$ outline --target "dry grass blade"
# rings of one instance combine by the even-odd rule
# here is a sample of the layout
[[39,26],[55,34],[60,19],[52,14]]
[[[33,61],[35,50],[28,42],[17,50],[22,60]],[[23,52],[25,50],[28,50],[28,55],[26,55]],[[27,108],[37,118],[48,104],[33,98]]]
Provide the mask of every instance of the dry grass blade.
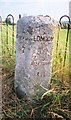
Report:
[[63,116],[56,114],[58,113],[53,112],[49,112],[47,113],[51,115],[53,119],[55,118],[56,120],[56,118],[61,120],[65,120],[63,118]]

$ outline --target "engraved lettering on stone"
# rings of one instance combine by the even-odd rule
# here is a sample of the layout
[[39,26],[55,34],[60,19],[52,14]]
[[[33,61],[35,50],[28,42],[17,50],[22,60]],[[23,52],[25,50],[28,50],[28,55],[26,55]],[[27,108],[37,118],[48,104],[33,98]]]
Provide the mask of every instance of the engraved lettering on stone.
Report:
[[[35,99],[33,98],[37,96],[39,97],[47,90],[49,89],[50,80],[51,78],[52,60],[53,42],[53,25],[52,21],[47,18],[49,17],[41,16],[26,16],[18,20],[17,25],[17,32],[16,39],[17,37],[16,52],[16,61],[15,78],[15,85],[16,91],[18,96],[25,98],[25,97],[31,99],[29,100]],[[22,91],[22,95],[21,93]]]

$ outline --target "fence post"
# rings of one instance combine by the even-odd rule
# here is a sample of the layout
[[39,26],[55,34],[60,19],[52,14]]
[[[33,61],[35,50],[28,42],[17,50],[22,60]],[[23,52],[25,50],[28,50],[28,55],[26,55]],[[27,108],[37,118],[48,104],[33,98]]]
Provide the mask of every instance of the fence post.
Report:
[[6,42],[8,48],[8,23],[6,21]]
[[19,20],[21,18],[21,14],[19,14]]
[[0,119],[2,119],[2,19],[0,15]]
[[0,15],[0,39],[2,42],[2,19]]
[[[11,16],[12,18],[12,54],[14,50],[14,19],[13,15],[9,14],[7,17],[7,18]],[[8,41],[8,22],[7,24],[7,41]],[[7,43],[8,43],[8,42],[7,42]]]
[[64,62],[63,67],[65,67],[66,57],[67,50],[68,42],[69,33],[70,27],[70,17],[66,15],[64,15],[60,18],[59,22],[61,26],[61,22],[62,18],[67,17],[69,21],[68,23],[68,27],[66,40],[65,50],[64,55]]

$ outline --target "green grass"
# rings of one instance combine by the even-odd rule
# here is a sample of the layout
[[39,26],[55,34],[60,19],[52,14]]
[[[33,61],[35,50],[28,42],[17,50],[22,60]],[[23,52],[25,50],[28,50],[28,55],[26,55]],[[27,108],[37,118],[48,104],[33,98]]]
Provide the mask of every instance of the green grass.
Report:
[[[2,40],[3,44],[7,42],[7,28],[6,24],[4,25],[2,25],[2,35],[1,33],[2,37]],[[12,47],[12,31],[13,33],[12,29],[12,25],[8,25],[8,42],[9,48]],[[14,45],[16,45],[16,26],[14,26]]]
[[[58,30],[55,34],[54,43],[54,56],[56,52],[58,57],[59,52],[60,54],[61,52],[61,56],[64,57],[65,48],[66,44],[67,30],[65,29],[60,29],[59,37],[58,46],[58,51],[56,51],[57,40],[58,32],[57,34]],[[67,62],[69,59],[69,39],[68,41],[67,54]]]
[[[66,75],[66,71],[68,75],[69,60],[69,46],[70,38],[71,30],[70,30],[68,42],[67,49],[66,59],[65,63],[65,67],[63,68],[64,61],[64,57],[66,44],[67,30],[65,29],[60,29],[59,36],[59,41],[58,38],[58,29],[56,29],[54,39],[54,46],[53,59],[53,64],[52,68],[53,72],[52,74],[54,74],[54,72],[57,76],[59,73],[61,78],[62,75],[60,74],[64,74],[62,72],[64,68],[65,73]],[[56,47],[57,43],[57,39],[58,41],[58,48],[56,48],[57,46]]]
[[[15,68],[15,61],[16,57],[15,59],[16,53],[16,26],[14,26],[14,47],[13,49],[12,40],[13,40],[12,35],[12,26],[10,25],[8,25],[8,38],[7,40],[7,35],[6,31],[7,27],[6,25],[2,25],[1,39],[2,41],[2,66],[3,72],[7,72],[11,74],[14,70]],[[7,43],[8,41],[8,45]]]
[[71,64],[71,31],[70,29],[69,40],[69,64]]

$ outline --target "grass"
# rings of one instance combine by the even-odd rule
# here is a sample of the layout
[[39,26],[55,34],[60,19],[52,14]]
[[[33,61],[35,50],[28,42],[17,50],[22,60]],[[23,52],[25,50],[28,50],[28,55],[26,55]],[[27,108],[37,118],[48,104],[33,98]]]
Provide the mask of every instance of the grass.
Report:
[[[65,76],[64,72],[62,73],[62,71],[65,71],[65,73],[69,74],[68,73],[69,67],[68,69],[69,65],[69,41],[68,39],[68,44],[66,58],[65,65],[63,68],[64,60],[65,48],[66,44],[67,30],[63,29],[60,29],[59,34],[59,41],[58,38],[58,29],[56,29],[54,42],[54,46],[53,59],[52,73],[54,76],[54,72],[56,77],[57,75],[58,79],[60,78],[61,80],[62,76],[63,73],[64,75],[63,76]],[[57,44],[57,39],[58,41],[58,47],[56,46]],[[70,33],[71,35],[71,31],[70,29]]]
[[9,72],[11,74],[14,70],[15,66],[15,62],[16,50],[16,26],[14,26],[14,31],[15,29],[14,36],[14,47],[13,49],[12,40],[13,40],[12,35],[12,27],[10,24],[8,27],[8,45],[7,42],[7,33],[6,32],[7,26],[5,25],[2,26],[2,31],[1,35],[2,39],[2,61],[3,67],[2,68],[4,72],[5,74],[5,72]]
[[[14,49],[13,54],[12,51],[12,36],[11,38],[12,30],[11,31],[12,27],[13,26],[9,26],[9,30],[8,43],[9,43],[7,46],[6,39],[6,28],[4,24],[2,27],[2,57],[3,81],[3,116],[3,120],[10,119],[16,119],[23,118],[24,120],[27,118],[31,119],[32,118],[34,119],[32,120],[37,120],[43,118],[47,118],[52,120],[53,119],[61,119],[70,120],[71,118],[71,116],[70,97],[71,99],[70,92],[71,94],[70,89],[69,72],[71,76],[70,70],[69,68],[71,63],[71,59],[70,55],[71,53],[69,53],[71,43],[70,38],[71,40],[71,30],[70,30],[68,46],[67,50],[67,54],[65,67],[63,67],[63,63],[65,47],[66,33],[67,31],[64,29],[60,29],[59,42],[57,50],[58,49],[56,52],[57,37],[58,33],[58,29],[57,28],[55,33],[54,40],[54,49],[53,56],[52,71],[52,75],[50,88],[51,92],[43,94],[43,98],[39,100],[34,103],[31,103],[23,100],[18,99],[15,93],[14,88],[14,78],[15,62],[16,52],[16,48],[15,46]],[[15,27],[14,26],[15,30],[14,36],[15,34],[15,39],[14,45],[16,46],[16,25]],[[9,74],[9,76],[4,78],[5,74],[6,75]]]

